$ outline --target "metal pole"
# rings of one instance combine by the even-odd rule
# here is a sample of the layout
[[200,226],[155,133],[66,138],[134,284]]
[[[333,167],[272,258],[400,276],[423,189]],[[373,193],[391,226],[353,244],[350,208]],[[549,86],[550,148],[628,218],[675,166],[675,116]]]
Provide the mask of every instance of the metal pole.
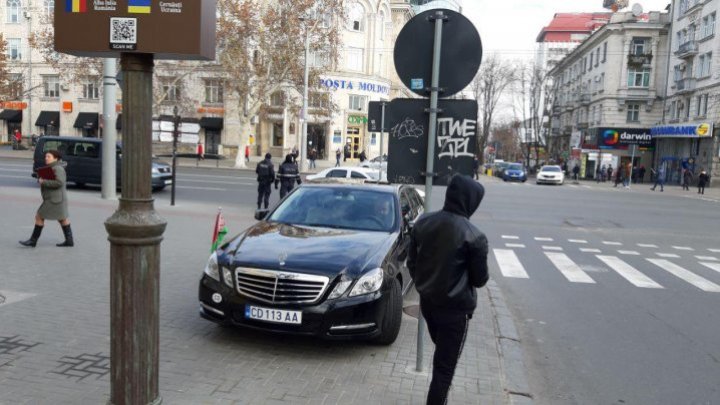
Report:
[[[32,135],[32,120],[33,118],[32,113],[33,99],[32,101],[33,85],[33,62],[32,60],[33,50],[28,47],[28,53],[27,51],[28,61],[28,102],[27,106],[28,110],[28,131],[24,133],[27,135]],[[32,34],[32,6],[32,2],[28,2],[28,12],[26,16],[28,24],[28,38],[30,38]],[[21,131],[23,131],[22,124],[21,122]],[[47,136],[47,130],[45,130],[46,134]],[[59,127],[59,121],[57,124]]]
[[382,168],[383,159],[383,155],[384,135],[385,129],[384,127],[386,102],[382,101],[381,104],[381,120],[380,127],[381,131],[380,132],[380,151],[379,155],[380,159],[379,160],[380,164],[379,173],[379,181],[382,181],[383,167]]
[[[442,10],[437,10],[434,17],[435,28],[430,95],[429,123],[426,165],[425,195],[424,208],[425,212],[431,212],[432,189],[434,174],[435,143],[436,137],[437,111],[438,102],[440,62],[443,20],[446,18]],[[425,322],[422,316],[422,312],[419,310],[418,321],[417,346],[416,361],[416,371],[423,371],[423,341],[425,326]]]
[[176,179],[176,171],[177,149],[177,145],[179,125],[180,118],[178,114],[178,109],[176,105],[173,110],[173,122],[174,126],[173,133],[172,160],[172,174],[171,197],[171,206],[175,205]]
[[628,180],[628,187],[629,189],[632,183],[632,174],[634,166],[634,161],[635,151],[636,145],[631,145],[632,150],[631,157],[630,168],[631,166],[630,173]]
[[154,210],[151,187],[152,141],[152,124],[153,54],[123,54],[121,56],[121,65],[124,75],[122,86],[123,94],[123,137],[122,192],[117,210],[105,223],[110,245],[110,335],[111,355],[110,368],[111,390],[109,404],[114,405],[160,404],[158,375],[159,367],[159,290],[160,246],[167,223]]
[[303,97],[302,132],[300,150],[300,171],[302,172],[307,170],[307,165],[306,161],[307,155],[307,121],[308,117],[307,113],[308,103],[308,87],[309,65],[308,61],[309,57],[309,30],[306,24],[305,48],[304,84]]
[[116,200],[117,173],[116,162],[117,157],[116,148],[117,135],[116,130],[116,119],[117,119],[115,107],[116,101],[116,62],[114,58],[103,58],[103,121],[104,125],[103,130],[102,153],[102,174],[101,195],[103,199]]

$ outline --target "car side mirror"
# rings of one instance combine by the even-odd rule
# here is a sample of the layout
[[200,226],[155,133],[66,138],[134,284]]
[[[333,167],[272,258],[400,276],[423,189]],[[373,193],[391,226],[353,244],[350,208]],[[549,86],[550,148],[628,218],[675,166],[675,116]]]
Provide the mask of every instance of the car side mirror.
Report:
[[254,214],[254,218],[257,220],[261,220],[265,219],[265,218],[269,212],[269,210],[265,209],[257,209]]

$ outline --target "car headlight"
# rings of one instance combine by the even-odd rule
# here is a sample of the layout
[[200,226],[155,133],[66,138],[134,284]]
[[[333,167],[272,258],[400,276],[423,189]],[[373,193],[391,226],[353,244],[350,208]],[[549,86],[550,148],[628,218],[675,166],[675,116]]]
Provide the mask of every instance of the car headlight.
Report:
[[231,288],[233,287],[233,283],[232,274],[231,270],[223,266],[222,270],[223,276],[223,280],[226,285]]
[[340,280],[335,287],[328,297],[328,299],[334,299],[340,297],[348,289],[352,282],[352,279],[348,278],[343,274]]
[[383,278],[383,270],[380,268],[375,268],[359,278],[352,289],[349,294],[350,297],[374,292],[379,290],[382,284]]
[[152,174],[160,174],[160,170],[158,168],[154,167],[153,166],[151,170]]
[[213,252],[209,258],[204,270],[204,273],[215,280],[220,281],[219,267],[217,259],[217,253]]

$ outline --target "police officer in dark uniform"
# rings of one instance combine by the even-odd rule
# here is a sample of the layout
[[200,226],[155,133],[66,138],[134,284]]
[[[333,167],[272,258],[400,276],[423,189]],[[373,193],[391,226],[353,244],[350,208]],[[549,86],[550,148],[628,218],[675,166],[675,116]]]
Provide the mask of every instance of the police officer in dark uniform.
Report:
[[287,154],[284,162],[280,165],[277,178],[275,181],[275,188],[278,189],[278,183],[280,183],[280,198],[284,198],[294,187],[295,183],[301,184],[301,180],[297,163],[294,162],[294,158],[292,154]]
[[259,210],[261,207],[261,202],[264,202],[264,208],[267,209],[269,204],[269,199],[271,192],[271,186],[275,179],[275,173],[273,164],[271,160],[271,154],[266,152],[264,160],[258,163],[256,170],[258,185],[258,193],[257,206]]

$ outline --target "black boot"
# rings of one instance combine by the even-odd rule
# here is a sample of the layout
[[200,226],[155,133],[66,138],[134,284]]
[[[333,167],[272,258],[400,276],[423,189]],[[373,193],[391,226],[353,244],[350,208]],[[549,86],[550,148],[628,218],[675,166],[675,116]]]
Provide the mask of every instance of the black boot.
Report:
[[62,243],[56,244],[56,246],[61,247],[70,247],[74,246],[74,242],[70,224],[67,225],[63,226],[61,226],[62,230],[65,237],[65,241]]
[[44,227],[39,225],[35,225],[31,236],[29,240],[23,241],[19,241],[20,244],[27,247],[35,247],[38,240],[41,234],[43,228]]

